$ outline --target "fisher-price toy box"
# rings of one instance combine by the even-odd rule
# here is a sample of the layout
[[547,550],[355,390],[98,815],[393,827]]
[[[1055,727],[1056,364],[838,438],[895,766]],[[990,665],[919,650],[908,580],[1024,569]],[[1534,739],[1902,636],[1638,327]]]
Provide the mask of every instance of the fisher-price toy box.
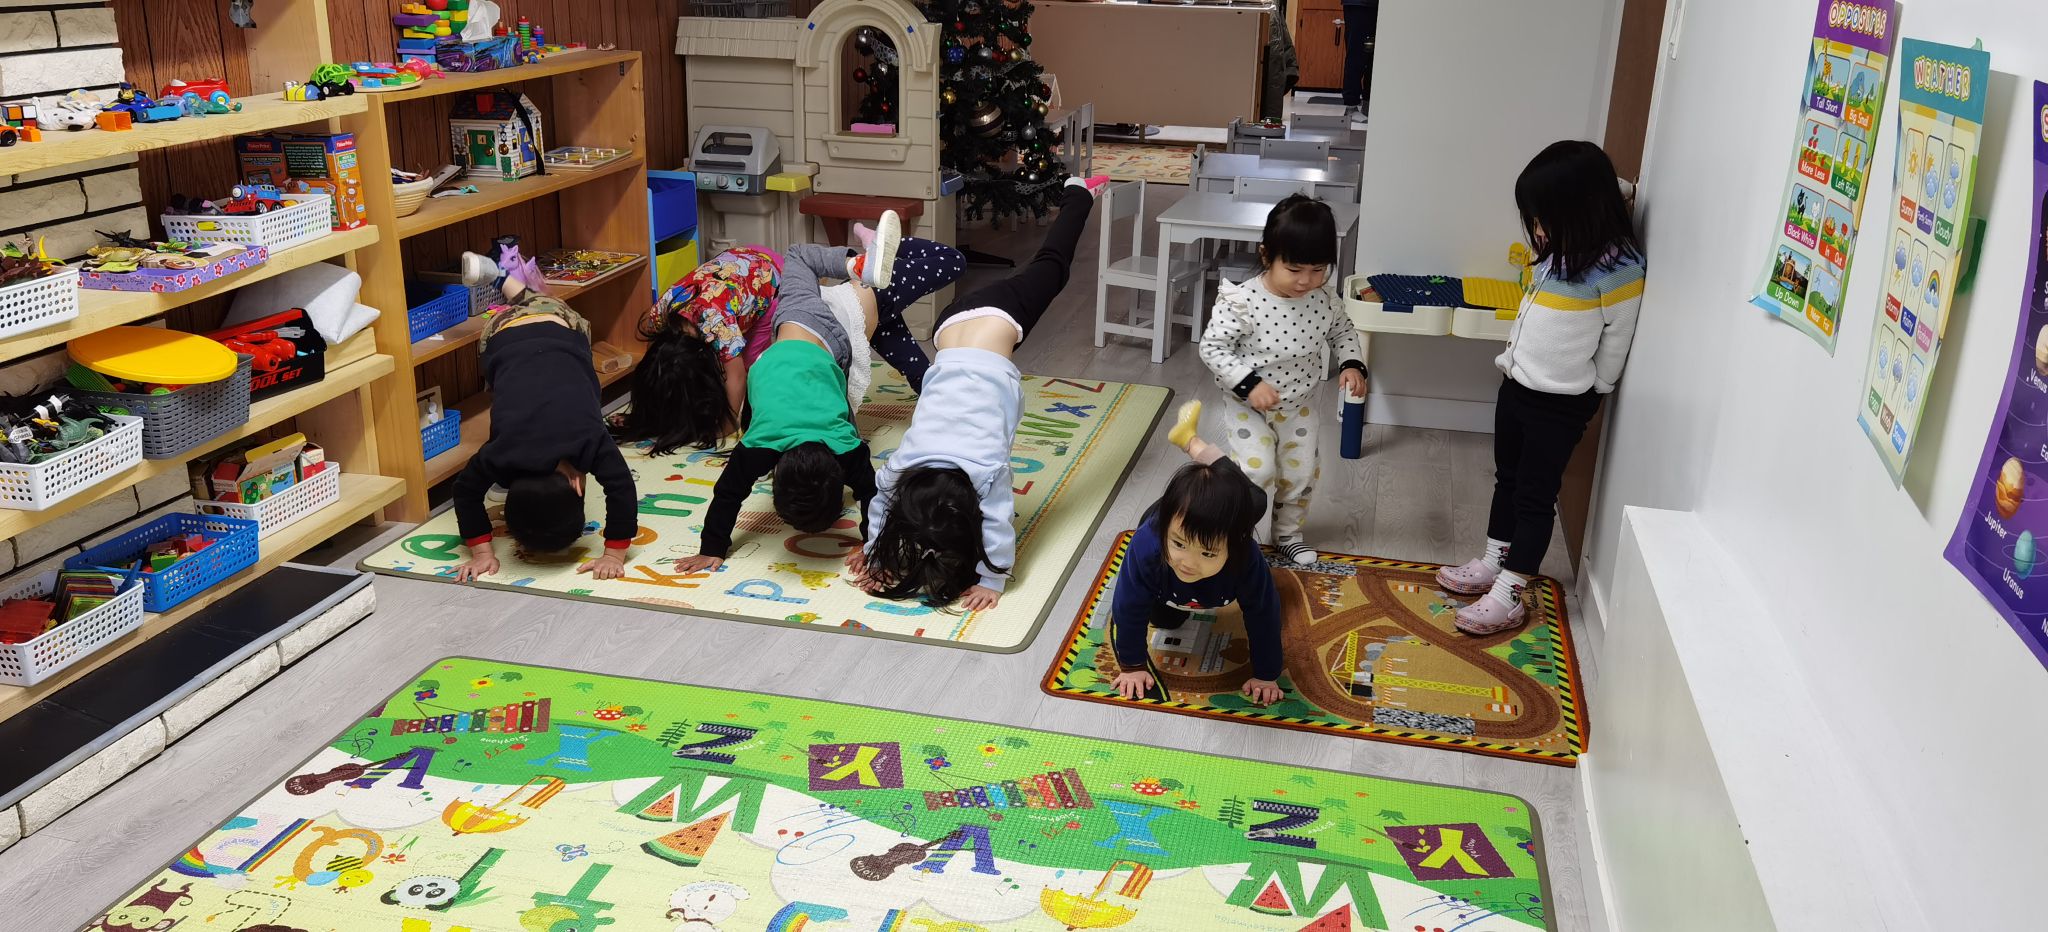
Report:
[[237,136],[236,148],[244,181],[251,184],[270,184],[288,191],[322,193],[332,196],[334,230],[358,229],[368,222],[355,139],[352,133],[330,134],[282,134]]

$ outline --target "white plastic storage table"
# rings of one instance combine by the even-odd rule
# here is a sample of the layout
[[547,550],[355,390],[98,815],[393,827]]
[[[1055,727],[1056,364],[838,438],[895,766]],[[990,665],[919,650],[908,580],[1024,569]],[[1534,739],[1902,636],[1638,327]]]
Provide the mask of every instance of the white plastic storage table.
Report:
[[332,199],[326,195],[306,194],[287,195],[290,205],[267,213],[231,216],[189,216],[165,214],[161,218],[169,239],[198,243],[226,242],[267,247],[274,252],[317,239],[332,232]]
[[[18,644],[0,644],[0,684],[32,686],[139,627],[144,621],[144,587],[140,579],[132,582],[112,600],[29,641]],[[0,588],[0,601],[22,598],[42,599],[54,593],[58,573],[52,570]]]
[[1368,332],[1430,336],[1444,336],[1452,333],[1454,308],[1446,306],[1420,306],[1392,305],[1357,297],[1368,288],[1367,276],[1355,274],[1344,281],[1345,308],[1357,329]]
[[197,510],[202,513],[220,515],[258,522],[258,539],[265,538],[337,501],[340,496],[341,467],[338,463],[328,462],[316,473],[297,482],[285,491],[251,504],[217,501],[196,502]]
[[80,270],[76,267],[68,267],[56,274],[0,288],[0,337],[38,329],[77,318],[80,312],[79,291]]
[[0,464],[0,508],[36,511],[44,510],[104,480],[139,464],[143,458],[143,418],[113,414],[114,429],[90,443],[67,450],[37,464]]
[[1517,315],[1517,311],[1461,307],[1454,310],[1451,325],[1451,333],[1456,336],[1473,339],[1508,341]]

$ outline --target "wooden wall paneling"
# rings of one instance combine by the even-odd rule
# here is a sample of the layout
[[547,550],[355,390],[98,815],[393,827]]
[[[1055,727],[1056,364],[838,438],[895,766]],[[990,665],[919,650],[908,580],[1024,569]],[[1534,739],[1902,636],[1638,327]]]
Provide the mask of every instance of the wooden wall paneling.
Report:
[[[219,24],[226,32],[239,34],[233,41],[246,47],[247,85],[260,94],[279,91],[286,80],[304,81],[332,50],[330,15],[327,0],[274,0],[258,6],[257,29],[241,30],[228,23]],[[209,3],[216,16],[224,16],[224,4]],[[230,84],[236,87],[245,86],[230,75]]]
[[[619,67],[587,70],[558,78],[554,91],[565,139],[576,144],[620,146],[645,151],[646,112],[640,94],[645,85],[642,62],[636,61]],[[571,246],[646,254],[651,238],[645,198],[645,166],[582,185],[560,208],[560,230]],[[621,348],[632,348],[637,335],[638,309],[651,290],[650,269],[646,265],[601,286],[580,302],[579,309],[593,320],[593,337]]]
[[365,58],[369,55],[368,34],[372,29],[391,30],[388,14],[396,10],[398,3],[371,2],[367,0],[329,0],[329,26],[331,47],[336,60],[352,61]]

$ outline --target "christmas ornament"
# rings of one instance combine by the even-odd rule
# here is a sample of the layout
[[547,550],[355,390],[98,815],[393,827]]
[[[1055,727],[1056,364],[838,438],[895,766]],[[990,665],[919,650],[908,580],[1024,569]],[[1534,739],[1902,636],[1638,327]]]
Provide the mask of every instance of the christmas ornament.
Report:
[[855,49],[862,55],[872,55],[874,50],[873,31],[864,27],[854,38]]
[[1007,56],[1005,52],[1001,50],[996,50],[991,53],[992,60],[995,62],[1000,63],[1007,60]]
[[945,49],[945,56],[948,62],[952,64],[958,64],[965,60],[966,53],[964,48],[957,46],[953,46]]
[[956,103],[958,99],[957,93],[951,88],[944,88],[941,93],[941,100],[946,106],[950,106]]
[[874,66],[874,74],[878,80],[887,78],[891,70],[891,66],[885,62],[877,62]]
[[1042,101],[1034,102],[1034,110],[1038,115],[1043,116],[1048,113],[1048,105]]
[[986,102],[975,108],[965,124],[977,134],[989,138],[995,138],[1003,129],[1003,114],[999,106],[991,102]]
[[963,9],[966,14],[970,16],[976,16],[981,14],[982,10],[981,6],[977,3],[970,2],[965,5]]
[[965,22],[956,20],[953,24],[953,26],[956,32],[964,32],[966,28]]
[[1035,127],[1027,126],[1018,131],[1020,138],[1026,141],[1034,140],[1037,136],[1037,131]]
[[1049,99],[1052,92],[1050,86],[1044,83],[1037,84],[1037,97]]
[[[869,78],[869,74],[864,68],[856,68],[850,73],[855,82],[864,83],[868,82]],[[880,66],[877,66],[877,74],[880,75]]]
[[985,44],[977,45],[977,57],[982,60],[990,60],[994,54],[994,50]]

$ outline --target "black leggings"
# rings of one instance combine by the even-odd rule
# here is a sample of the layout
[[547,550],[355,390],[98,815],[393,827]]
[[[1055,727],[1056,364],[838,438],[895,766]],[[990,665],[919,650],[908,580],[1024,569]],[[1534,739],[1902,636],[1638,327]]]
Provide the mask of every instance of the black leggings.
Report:
[[1020,269],[1008,277],[981,287],[957,299],[937,316],[939,325],[963,312],[992,307],[1004,311],[1027,336],[1068,282],[1073,257],[1094,205],[1094,197],[1078,185],[1067,187],[1057,215],[1036,254]]
[[1503,568],[1522,576],[1537,575],[1552,538],[1556,504],[1564,470],[1602,398],[1593,390],[1576,396],[1535,391],[1505,377],[1497,397],[1495,436],[1496,482],[1487,530],[1489,538],[1510,542]]
[[1366,0],[1361,3],[1346,3],[1343,7],[1345,50],[1342,93],[1344,105],[1369,109],[1374,51],[1372,44],[1376,30],[1379,0]]

